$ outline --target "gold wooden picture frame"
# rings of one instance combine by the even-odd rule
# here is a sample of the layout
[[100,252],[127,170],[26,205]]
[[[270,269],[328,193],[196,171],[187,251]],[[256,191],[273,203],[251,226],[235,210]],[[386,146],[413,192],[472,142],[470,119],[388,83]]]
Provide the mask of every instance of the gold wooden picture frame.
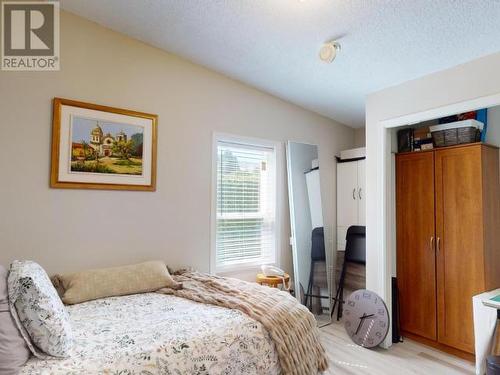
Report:
[[53,115],[50,186],[54,188],[122,190],[156,191],[157,131],[158,115],[58,98],[53,99]]

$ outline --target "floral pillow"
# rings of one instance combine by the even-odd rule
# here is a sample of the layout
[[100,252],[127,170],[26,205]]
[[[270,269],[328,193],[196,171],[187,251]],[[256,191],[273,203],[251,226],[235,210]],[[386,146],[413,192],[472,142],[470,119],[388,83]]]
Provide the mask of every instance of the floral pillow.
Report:
[[73,336],[68,314],[45,270],[39,265],[32,261],[14,261],[11,265],[8,281],[9,303],[13,316],[29,347],[35,356],[46,359],[46,354],[57,357],[68,357],[73,344]]

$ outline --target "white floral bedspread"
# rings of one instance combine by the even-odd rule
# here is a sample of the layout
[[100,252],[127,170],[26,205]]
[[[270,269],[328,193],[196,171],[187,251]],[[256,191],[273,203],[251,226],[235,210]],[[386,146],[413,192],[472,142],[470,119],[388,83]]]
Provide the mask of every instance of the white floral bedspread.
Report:
[[280,374],[279,361],[273,342],[262,325],[236,310],[201,304],[177,297],[152,293],[128,296],[108,298],[84,303],[67,307],[75,335],[75,346],[70,358],[42,360],[32,357],[22,370],[21,374],[118,374],[123,375],[144,374]]

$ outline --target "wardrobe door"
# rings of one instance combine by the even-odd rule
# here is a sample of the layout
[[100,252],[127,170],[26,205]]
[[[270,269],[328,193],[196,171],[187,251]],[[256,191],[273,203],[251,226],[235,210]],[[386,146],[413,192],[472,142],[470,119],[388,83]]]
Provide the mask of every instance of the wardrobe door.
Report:
[[338,250],[345,250],[345,243],[346,233],[349,226],[358,224],[358,180],[357,161],[351,162],[337,163],[337,246]]
[[396,194],[397,236],[397,280],[399,291],[401,313],[400,320],[402,331],[415,334],[429,339],[436,340],[437,331],[436,306],[435,244],[434,181],[434,152],[422,152],[418,153],[396,155]]
[[436,225],[437,247],[438,325],[438,341],[470,353],[474,352],[472,296],[484,292],[483,225],[481,146],[473,146],[436,151],[435,158],[436,180]]

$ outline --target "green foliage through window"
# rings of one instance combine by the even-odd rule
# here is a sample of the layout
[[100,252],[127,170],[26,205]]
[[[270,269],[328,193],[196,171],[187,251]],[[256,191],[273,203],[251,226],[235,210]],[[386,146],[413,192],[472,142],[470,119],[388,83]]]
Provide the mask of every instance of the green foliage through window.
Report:
[[269,174],[268,165],[271,151],[223,144],[218,144],[217,175],[217,212],[216,241],[217,263],[228,264],[261,259],[269,250],[272,235],[268,221],[266,207],[270,203]]

